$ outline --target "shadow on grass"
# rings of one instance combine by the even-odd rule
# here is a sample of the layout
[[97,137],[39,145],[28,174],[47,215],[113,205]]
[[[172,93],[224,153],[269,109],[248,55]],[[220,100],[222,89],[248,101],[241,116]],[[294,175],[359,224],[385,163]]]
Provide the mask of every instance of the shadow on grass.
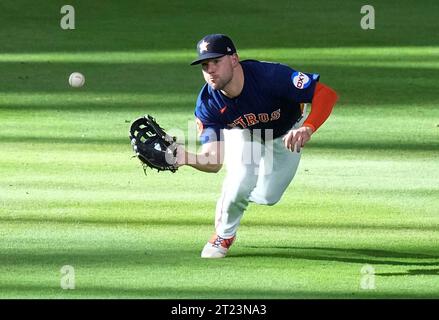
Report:
[[[48,217],[30,216],[25,217],[21,216],[16,217],[0,216],[0,223],[56,223],[63,224],[82,225],[120,227],[140,227],[163,226],[183,226],[187,227],[200,226],[212,226],[212,215],[207,215],[200,218],[185,218],[184,216],[173,218],[168,218],[160,212],[148,212],[148,215],[143,217],[129,220],[124,220],[120,218],[106,218],[99,219],[86,217],[82,218],[61,217],[53,216]],[[287,222],[285,221],[281,223],[263,222],[252,221],[251,223],[245,223],[246,227],[275,227],[307,229],[310,233],[314,229],[323,229],[336,232],[346,230],[357,230],[357,229],[374,231],[378,230],[382,231],[391,230],[397,231],[407,230],[420,232],[425,231],[437,231],[438,226],[434,225],[426,226],[400,225],[385,225],[357,224],[353,225],[349,224],[333,223],[329,224],[325,223],[307,223]],[[276,249],[288,249],[288,247],[279,247]],[[294,247],[289,248],[294,250]]]
[[[249,253],[242,253],[230,255],[230,257],[267,257],[276,258],[297,259],[321,261],[327,261],[349,263],[380,265],[407,266],[438,266],[439,268],[439,256],[424,254],[397,252],[393,251],[369,249],[336,248],[326,247],[295,247],[281,246],[283,247],[246,246],[247,248],[258,249],[258,253],[251,252]],[[405,261],[402,259],[421,259],[438,260],[425,262],[415,261]],[[280,250],[276,252],[269,251],[267,249]],[[403,260],[395,260],[394,258],[398,258]],[[381,259],[383,258],[391,258],[393,259]]]
[[[11,268],[15,274],[23,267],[34,270],[35,281],[25,282],[18,277],[11,278],[5,284],[0,281],[1,297],[12,297],[29,296],[75,298],[79,297],[174,298],[339,298],[365,297],[430,297],[438,293],[418,293],[415,288],[410,292],[379,291],[368,292],[356,290],[334,291],[324,288],[317,290],[298,288],[283,289],[279,288],[244,288],[230,284],[223,288],[216,286],[214,291],[202,282],[213,277],[215,273],[188,274],[195,279],[192,285],[179,283],[177,276],[184,274],[186,267],[195,270],[214,270],[219,267],[227,274],[237,268],[242,268],[243,264],[248,268],[248,263],[254,260],[252,272],[257,272],[257,261],[265,266],[278,263],[269,259],[265,261],[251,258],[279,258],[333,261],[338,262],[421,266],[428,265],[439,266],[439,261],[434,263],[409,263],[371,259],[341,257],[345,254],[354,256],[358,251],[372,254],[375,250],[365,250],[334,248],[304,247],[266,247],[272,251],[282,249],[294,250],[295,252],[279,254],[268,253],[264,254],[231,254],[227,259],[215,260],[206,260],[199,258],[199,251],[187,248],[181,245],[167,250],[162,250],[152,247],[144,252],[141,250],[105,247],[101,248],[96,247],[84,249],[76,248],[57,248],[58,252],[50,252],[50,248],[45,248],[45,253],[38,250],[15,251],[1,255],[2,267]],[[75,268],[76,286],[74,290],[62,290],[59,285],[61,265],[71,265]],[[420,275],[438,275],[439,269],[415,269],[402,273],[376,273],[377,276]],[[413,258],[416,255],[390,251],[376,250],[379,257],[387,251],[389,255]],[[335,252],[336,256],[329,257],[321,254],[312,255],[317,249],[329,253]],[[152,280],[155,285],[151,286],[151,277],[163,276],[163,283]],[[43,273],[46,280],[37,282],[38,277]],[[306,250],[306,253],[297,253],[301,250]],[[246,247],[260,249],[264,247]]]
[[[394,151],[421,152],[439,152],[439,143],[412,142],[408,141],[403,143],[399,141],[394,142],[390,141],[378,142],[380,141],[360,141],[342,141],[320,142],[311,142],[308,148],[325,150],[352,150],[376,152]],[[124,145],[129,146],[128,132],[126,136],[117,138],[107,137],[96,137],[92,138],[88,137],[60,137],[38,136],[28,136],[24,137],[20,136],[0,136],[0,140],[4,143],[21,143],[66,144],[75,144]],[[129,126],[129,119],[122,123],[127,127],[127,133]]]
[[[83,112],[87,111],[100,112],[122,112],[127,114],[132,113],[139,113],[139,116],[146,113],[163,114],[164,112],[173,114],[180,113],[188,117],[192,118],[192,115],[196,100],[196,92],[194,92],[194,98],[186,103],[166,102],[161,102],[141,101],[141,97],[138,102],[124,101],[115,99],[111,101],[97,102],[92,96],[89,102],[80,101],[76,102],[74,101],[64,102],[61,104],[53,104],[49,102],[43,102],[35,104],[35,100],[31,103],[22,102],[16,103],[0,102],[0,111],[16,111],[32,113],[33,112],[49,112],[63,116],[63,112]],[[91,115],[89,119],[93,119],[93,115]],[[132,119],[123,119],[131,121]]]
[[190,288],[181,288],[174,286],[151,287],[140,282],[135,289],[130,285],[120,285],[109,286],[108,283],[112,279],[106,279],[102,284],[90,285],[82,285],[78,279],[73,290],[64,290],[59,286],[51,284],[22,284],[18,282],[13,284],[8,284],[0,283],[2,290],[2,297],[11,298],[18,298],[31,296],[35,298],[60,298],[64,299],[93,298],[101,298],[105,299],[120,298],[124,299],[128,298],[141,299],[347,299],[402,298],[426,298],[439,297],[439,293],[418,293],[414,291],[409,293],[404,293],[393,291],[380,292],[375,290],[369,290],[345,292],[326,290],[319,291],[294,289],[277,289],[277,290],[265,288],[258,289],[254,288],[248,289],[243,288],[217,287],[213,290],[212,288],[198,287],[196,283]]
[[[175,218],[168,218],[160,212],[153,212],[149,211],[148,214],[141,218],[136,217],[136,219],[124,220],[121,218],[104,218],[100,219],[84,217],[85,218],[79,218],[52,216],[48,217],[30,216],[18,216],[14,217],[6,216],[0,216],[0,223],[51,223],[80,225],[122,227],[140,227],[163,226],[183,226],[187,227],[200,226],[212,226],[213,215],[207,215],[197,218],[187,218],[182,215]],[[335,232],[346,230],[358,230],[383,231],[390,230],[392,231],[407,230],[419,232],[426,231],[438,231],[438,225],[423,226],[403,225],[375,225],[366,223],[362,224],[322,223],[300,223],[293,221],[289,222],[283,221],[282,223],[253,221],[250,223],[242,223],[247,227],[268,227],[291,228],[305,229],[310,232],[314,229],[323,229]],[[277,249],[296,249],[293,247],[277,247]],[[372,250],[374,255],[380,252]],[[386,253],[381,256],[388,256]],[[314,250],[320,248],[310,248]],[[335,251],[341,249],[332,249]],[[357,250],[359,254],[361,250]],[[363,250],[363,253],[367,252]]]
[[309,144],[309,148],[318,149],[350,150],[373,151],[415,151],[439,151],[439,143],[426,143],[422,141],[417,142],[411,141],[399,142],[401,141],[382,141],[382,142],[370,140],[371,141],[361,141],[357,140],[355,141],[335,141],[325,142],[315,141]]
[[201,264],[199,257],[199,248],[183,248],[182,246],[174,248],[171,245],[169,250],[158,248],[152,245],[145,238],[145,246],[137,245],[132,248],[121,248],[116,244],[111,248],[111,244],[99,242],[84,248],[72,241],[71,245],[67,244],[61,245],[54,243],[52,245],[32,251],[31,249],[18,249],[13,252],[4,252],[0,255],[1,259],[1,266],[32,267],[48,269],[48,272],[58,272],[59,268],[64,265],[71,265],[76,269],[78,275],[90,268],[96,268],[104,273],[107,268],[131,268],[136,269],[140,266],[147,268],[151,268],[159,267],[166,268],[183,265],[189,261],[196,264]]
[[334,252],[347,253],[345,252],[367,256],[376,257],[406,258],[423,259],[439,259],[439,255],[434,255],[418,253],[414,253],[398,252],[386,250],[374,249],[363,249],[343,248],[321,247],[297,247],[281,246],[277,246],[272,248],[281,249],[288,249],[311,250],[321,250]]
[[382,276],[386,277],[397,276],[419,275],[438,275],[439,277],[439,269],[411,269],[404,272],[393,272],[379,273],[375,273],[376,276]]
[[162,226],[185,226],[189,227],[194,226],[212,226],[212,219],[210,216],[202,219],[189,219],[182,217],[171,219],[164,217],[151,217],[149,216],[144,218],[133,220],[110,219],[74,218],[48,217],[18,217],[12,218],[0,216],[0,222],[7,223],[53,223],[79,225],[98,225],[104,227],[139,227]]

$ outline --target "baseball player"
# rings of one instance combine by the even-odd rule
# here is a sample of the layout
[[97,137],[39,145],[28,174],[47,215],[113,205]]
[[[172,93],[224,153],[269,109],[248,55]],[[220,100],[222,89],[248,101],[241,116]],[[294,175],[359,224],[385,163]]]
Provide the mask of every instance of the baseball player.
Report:
[[204,37],[197,44],[198,58],[190,64],[195,65],[201,64],[202,73],[206,82],[199,94],[195,109],[195,115],[202,147],[200,154],[190,153],[180,146],[177,153],[178,166],[189,165],[203,172],[218,172],[225,162],[228,171],[223,184],[222,193],[217,203],[215,219],[215,232],[201,252],[202,258],[223,258],[236,238],[237,230],[244,212],[250,202],[265,205],[273,205],[278,202],[295,175],[301,156],[301,149],[329,116],[338,98],[334,90],[319,82],[319,75],[296,71],[283,64],[248,60],[240,61],[234,44],[228,36],[220,34],[212,34]]

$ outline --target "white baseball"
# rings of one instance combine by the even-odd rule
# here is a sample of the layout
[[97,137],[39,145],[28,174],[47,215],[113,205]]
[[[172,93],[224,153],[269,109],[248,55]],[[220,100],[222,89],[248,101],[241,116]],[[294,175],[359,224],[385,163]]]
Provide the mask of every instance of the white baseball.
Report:
[[69,82],[70,86],[75,87],[81,87],[83,86],[85,82],[85,78],[84,75],[78,72],[75,72],[71,74],[69,78]]

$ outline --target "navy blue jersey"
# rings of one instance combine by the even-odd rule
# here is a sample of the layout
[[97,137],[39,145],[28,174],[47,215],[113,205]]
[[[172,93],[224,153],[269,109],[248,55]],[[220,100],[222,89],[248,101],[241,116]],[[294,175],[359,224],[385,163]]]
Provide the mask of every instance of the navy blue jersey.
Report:
[[246,60],[241,62],[244,74],[244,86],[239,96],[231,99],[222,94],[220,90],[214,90],[206,83],[201,90],[196,103],[195,113],[200,134],[201,143],[210,142],[220,140],[220,130],[236,128],[247,129],[268,129],[272,129],[273,138],[279,137],[286,133],[297,121],[302,116],[301,103],[311,103],[313,97],[316,84],[319,79],[319,75],[299,72],[283,64],[257,61],[253,60]]

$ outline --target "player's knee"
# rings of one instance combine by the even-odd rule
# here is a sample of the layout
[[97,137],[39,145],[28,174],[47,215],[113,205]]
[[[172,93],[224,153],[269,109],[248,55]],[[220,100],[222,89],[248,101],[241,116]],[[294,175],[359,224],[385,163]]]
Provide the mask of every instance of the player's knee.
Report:
[[281,195],[275,194],[266,194],[255,198],[254,201],[256,203],[261,205],[265,205],[272,206],[279,202],[281,198]]
[[240,188],[235,192],[231,198],[232,202],[236,202],[247,201],[250,193],[251,193],[252,188],[248,186],[246,186],[241,188]]
[[280,199],[281,198],[267,198],[269,199],[265,199],[265,203],[263,204],[270,206],[272,206],[278,203]]
[[275,205],[276,204],[281,200],[279,199],[271,199],[267,201],[266,205],[271,206]]
[[248,198],[248,197],[251,192],[255,187],[256,183],[256,177],[249,175],[239,175],[233,179],[229,179],[227,184],[225,188],[226,193],[232,201],[240,200]]

